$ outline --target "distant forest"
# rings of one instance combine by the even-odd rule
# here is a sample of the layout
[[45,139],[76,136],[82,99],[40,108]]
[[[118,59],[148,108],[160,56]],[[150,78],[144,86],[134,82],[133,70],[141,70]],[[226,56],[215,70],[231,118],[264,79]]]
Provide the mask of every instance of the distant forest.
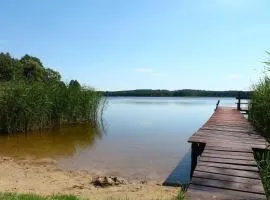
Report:
[[196,90],[188,89],[169,91],[171,90],[160,90],[142,89],[138,89],[136,90],[116,91],[112,91],[100,92],[105,96],[126,96],[147,97],[237,97],[240,95],[241,98],[250,98],[252,92],[250,91],[238,91],[234,90],[226,91],[218,91],[200,90]]

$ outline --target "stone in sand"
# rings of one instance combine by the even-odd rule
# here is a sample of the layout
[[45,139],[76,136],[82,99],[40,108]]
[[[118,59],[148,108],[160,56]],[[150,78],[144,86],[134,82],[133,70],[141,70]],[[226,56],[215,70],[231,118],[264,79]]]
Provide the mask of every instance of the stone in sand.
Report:
[[105,187],[112,186],[125,184],[129,183],[124,179],[119,177],[111,176],[109,177],[105,176],[103,177],[98,177],[93,180],[92,183],[95,186]]

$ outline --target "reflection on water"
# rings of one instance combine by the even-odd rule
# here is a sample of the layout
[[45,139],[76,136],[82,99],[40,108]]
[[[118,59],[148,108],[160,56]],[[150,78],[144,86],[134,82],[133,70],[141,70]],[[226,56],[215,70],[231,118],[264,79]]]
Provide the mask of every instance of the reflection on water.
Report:
[[[7,156],[15,156],[21,158],[30,156],[39,158],[48,157],[52,157],[57,159],[60,167],[70,169],[88,170],[94,173],[96,172],[111,175],[117,175],[128,178],[142,178],[160,180],[165,180],[190,149],[190,144],[187,143],[188,138],[201,126],[206,122],[213,112],[218,98],[191,98],[187,97],[183,98],[175,97],[113,97],[108,99],[103,118],[106,134],[104,134],[104,130],[84,125],[74,126],[67,126],[57,130],[53,130],[45,132],[35,132],[24,134],[20,134],[0,136],[0,154]],[[221,98],[220,106],[235,106],[235,99],[231,98]]]
[[59,129],[49,130],[41,132],[37,131],[36,132],[22,133],[7,135],[0,135],[0,149],[1,155],[19,157],[17,158],[34,157],[38,158],[51,157],[70,157],[74,156],[76,152],[87,147],[88,148],[94,145],[97,140],[102,138],[102,134],[99,130],[88,125],[78,125],[74,126],[70,125],[68,126],[64,126]]

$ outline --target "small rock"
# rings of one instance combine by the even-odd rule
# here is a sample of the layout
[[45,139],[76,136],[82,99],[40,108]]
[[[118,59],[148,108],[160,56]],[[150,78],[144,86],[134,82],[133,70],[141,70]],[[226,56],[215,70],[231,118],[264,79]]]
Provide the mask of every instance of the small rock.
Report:
[[140,184],[147,184],[147,181],[146,180],[142,180],[141,179]]
[[123,184],[127,184],[128,183],[125,179],[113,176],[108,177],[106,176],[104,177],[98,177],[93,179],[92,184],[95,186],[105,187],[119,185]]
[[110,177],[104,177],[104,183],[109,186],[111,186],[115,184],[115,181]]
[[124,184],[124,185],[128,184],[127,180],[124,179],[119,177],[112,177],[112,178],[117,186],[118,185]]

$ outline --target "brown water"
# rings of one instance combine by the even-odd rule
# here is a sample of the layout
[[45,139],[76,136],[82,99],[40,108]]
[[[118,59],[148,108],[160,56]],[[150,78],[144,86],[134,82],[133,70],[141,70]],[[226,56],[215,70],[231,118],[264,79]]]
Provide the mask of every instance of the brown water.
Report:
[[[147,179],[164,180],[172,171],[182,159],[189,150],[190,146],[187,142],[188,138],[210,117],[217,101],[217,98],[124,98],[109,98],[103,119],[104,128],[94,128],[87,125],[65,126],[60,129],[41,132],[33,132],[25,134],[3,135],[0,136],[0,154],[6,156],[11,156],[19,159],[28,158],[53,158],[57,160],[60,168],[76,170],[87,170],[94,173],[120,176],[132,179]],[[221,100],[221,105],[234,106],[235,99],[225,98]]]
[[102,138],[102,134],[99,130],[88,125],[78,125],[74,126],[64,126],[60,129],[49,130],[41,132],[39,131],[26,133],[22,133],[6,135],[2,135],[0,138],[0,149],[1,155],[6,156],[10,156],[15,157],[19,159],[29,158],[29,157],[38,159],[41,158],[64,158],[73,157],[76,153],[82,149],[88,148],[94,145],[96,141]]

